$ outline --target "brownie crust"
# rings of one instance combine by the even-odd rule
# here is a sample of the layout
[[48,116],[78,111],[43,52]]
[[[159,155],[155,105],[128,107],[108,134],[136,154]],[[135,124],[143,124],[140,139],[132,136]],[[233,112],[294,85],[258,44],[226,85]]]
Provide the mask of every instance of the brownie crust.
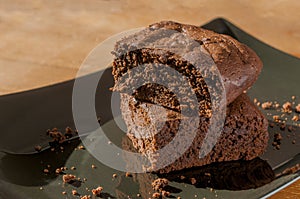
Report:
[[[156,32],[163,29],[173,31],[182,34],[192,40],[197,42],[209,55],[215,63],[221,75],[225,87],[227,104],[233,102],[243,91],[248,89],[256,80],[262,68],[262,62],[253,50],[229,36],[213,32],[196,26],[178,23],[171,21],[165,21],[153,24],[139,32],[124,38],[117,42],[113,53],[116,57],[113,64],[113,74],[116,84],[119,78],[133,68],[143,64],[152,63],[157,63],[169,65],[185,75],[193,77],[190,83],[200,90],[199,96],[207,100],[207,88],[201,74],[194,74],[190,65],[184,58],[172,53],[156,47],[162,45],[167,46],[171,45],[174,40],[171,35],[165,35],[161,34],[155,35]],[[140,91],[136,98],[143,100],[157,103],[158,100],[152,96],[146,100],[147,95]],[[203,57],[206,53],[196,52],[188,56],[194,59],[200,59],[197,57]],[[186,44],[184,51],[188,52],[192,50],[194,46]],[[144,43],[151,44],[148,48],[139,49]],[[164,100],[160,100],[160,104],[163,105],[168,101],[165,97]],[[169,100],[168,107],[175,100]],[[114,89],[119,91],[123,89],[118,88]]]

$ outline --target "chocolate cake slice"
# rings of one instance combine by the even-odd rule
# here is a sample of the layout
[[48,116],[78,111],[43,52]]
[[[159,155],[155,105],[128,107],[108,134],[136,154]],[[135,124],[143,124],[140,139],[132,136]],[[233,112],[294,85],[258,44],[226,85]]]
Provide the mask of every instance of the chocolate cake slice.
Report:
[[[262,68],[262,63],[257,55],[248,47],[229,36],[220,34],[191,25],[182,24],[170,21],[164,21],[162,22],[153,24],[139,32],[124,38],[117,42],[113,53],[115,57],[113,64],[113,74],[115,82],[114,91],[129,92],[133,84],[138,84],[140,80],[145,78],[148,73],[149,65],[167,66],[173,68],[188,79],[191,88],[193,88],[198,100],[199,104],[200,115],[209,117],[211,106],[211,98],[218,97],[215,90],[208,90],[207,82],[204,76],[208,74],[210,79],[218,79],[214,77],[217,73],[210,74],[213,64],[217,67],[224,85],[226,93],[226,105],[235,100],[243,91],[248,89],[256,80]],[[134,93],[134,97],[141,101],[155,103],[177,111],[181,111],[180,105],[188,106],[190,108],[189,100],[178,101],[173,91],[161,85],[155,84],[146,84],[137,89]],[[167,81],[168,75],[161,72],[155,78]],[[215,89],[221,89],[221,82],[215,82]],[[188,95],[187,91],[183,89],[178,91],[183,95]],[[202,71],[193,64],[197,63],[201,65]],[[176,85],[181,85],[175,80],[171,81]],[[129,72],[136,68],[139,68],[132,74]]]
[[[144,102],[140,103],[133,97],[127,94],[121,94],[121,107],[122,115],[128,129],[128,135],[137,151],[145,155],[151,163],[150,167],[144,169],[155,171],[161,173],[166,173],[187,168],[206,165],[214,162],[218,162],[238,160],[251,160],[263,153],[268,143],[268,123],[265,117],[249,99],[245,94],[240,95],[236,100],[227,107],[227,114],[223,130],[216,144],[210,152],[204,158],[199,158],[200,149],[209,126],[209,118],[204,117],[196,118],[197,116],[190,117],[184,116],[177,112],[154,104]],[[156,164],[159,157],[151,155],[170,143],[177,133],[180,125],[182,129],[187,132],[191,131],[192,127],[198,127],[195,137],[190,147],[174,162],[163,168],[157,168]],[[182,149],[177,148],[167,154],[171,156]],[[184,123],[183,120],[189,120],[188,124]],[[186,141],[182,138],[181,142]]]
[[[148,158],[150,165],[145,166],[145,170],[166,173],[177,170],[210,164],[210,163],[237,160],[250,160],[262,154],[266,147],[268,139],[267,126],[267,120],[243,93],[255,82],[262,68],[262,63],[257,55],[248,47],[229,36],[220,34],[191,25],[181,24],[169,21],[154,24],[134,34],[124,38],[117,42],[113,53],[115,57],[113,64],[113,74],[115,83],[113,90],[121,93],[121,109],[123,117],[128,128],[127,134],[136,149]],[[218,132],[208,133],[215,120],[223,126],[222,115],[223,108],[227,109],[225,124],[220,138]],[[179,157],[175,162],[167,163],[168,157]],[[191,133],[196,131],[196,136],[190,141]],[[160,152],[168,146],[173,146],[166,152]],[[213,140],[218,140],[215,145]],[[169,165],[165,167],[160,165]]]

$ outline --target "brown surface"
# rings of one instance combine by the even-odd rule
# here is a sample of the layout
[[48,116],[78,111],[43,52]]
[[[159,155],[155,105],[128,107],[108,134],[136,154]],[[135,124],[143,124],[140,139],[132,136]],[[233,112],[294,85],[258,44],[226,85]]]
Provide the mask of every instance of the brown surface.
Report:
[[286,188],[282,190],[278,193],[270,197],[270,199],[299,199],[300,197],[300,182],[298,179],[298,181],[294,183]]
[[[210,139],[218,139],[212,150],[203,158],[199,158],[199,154],[206,150],[200,148],[208,131],[209,119],[204,117],[194,116],[183,117],[178,113],[174,111],[166,109],[164,114],[162,107],[147,103],[143,103],[137,107],[133,97],[127,94],[121,94],[121,110],[123,118],[127,126],[128,132],[127,134],[132,141],[135,148],[140,152],[146,155],[152,165],[144,168],[156,171],[158,169],[157,173],[166,173],[187,168],[196,167],[205,165],[216,162],[239,160],[250,160],[260,155],[264,152],[267,145],[269,136],[267,131],[268,125],[267,119],[264,116],[245,94],[240,95],[234,102],[228,105],[226,117],[223,130],[219,138],[214,137],[210,135],[207,142],[210,142]],[[167,157],[172,157],[176,151],[180,152],[185,151],[177,160],[164,168],[160,169],[158,162],[164,162]],[[185,138],[190,137],[185,133],[194,131],[193,127],[197,127],[197,131],[194,140],[191,144],[184,144],[191,147],[184,149],[182,144],[190,142]],[[167,151],[162,152],[158,151],[172,141],[176,143]],[[180,134],[178,131],[179,127],[183,130]],[[180,136],[175,142],[175,136]]]
[[[127,29],[144,26],[154,22],[168,19],[193,24],[202,24],[215,17],[222,16],[230,20],[256,37],[277,48],[300,57],[300,47],[299,43],[300,35],[300,1],[296,0],[284,1],[277,0],[272,2],[256,0],[250,1],[235,1],[219,0],[214,3],[208,0],[195,1],[191,0],[183,1],[172,0],[162,1],[157,0],[147,1],[116,1],[92,0],[88,1],[72,0],[61,1],[57,0],[48,1],[34,0],[29,0],[25,3],[21,0],[0,0],[0,95],[43,86],[66,80],[74,77],[80,64],[91,49],[104,39],[113,34]],[[272,198],[300,198],[300,181],[292,185]]]
[[[236,40],[229,36],[220,34],[192,25],[183,24],[170,21],[163,21],[151,25],[138,33],[131,35],[117,42],[114,52],[115,56],[113,72],[116,85],[122,75],[132,68],[150,63],[151,64],[156,63],[166,65],[173,63],[169,66],[175,69],[188,78],[191,85],[196,91],[198,98],[205,99],[208,92],[206,88],[205,82],[201,74],[190,64],[185,61],[201,64],[205,69],[200,73],[206,74],[208,79],[215,79],[211,76],[217,76],[210,72],[212,61],[215,63],[224,83],[227,99],[227,104],[233,102],[243,91],[248,89],[256,80],[262,68],[262,62],[253,50],[242,44]],[[138,80],[146,77],[137,77],[147,74],[147,67],[143,67],[140,74],[133,73],[135,78],[128,77],[131,83],[134,79]],[[172,46],[172,49],[163,48],[158,50],[156,46]],[[169,30],[165,36],[161,36],[163,30]],[[147,100],[154,101],[148,97],[148,91],[146,95]],[[164,76],[160,71],[158,76]],[[163,101],[169,101],[166,97]],[[174,41],[181,41],[175,44]],[[206,53],[210,54],[209,59]],[[181,42],[185,42],[183,47]],[[160,92],[160,96],[165,94]],[[215,93],[213,90],[209,93]],[[181,38],[184,34],[185,38]],[[198,44],[198,48],[194,47]],[[184,57],[188,57],[187,61]]]

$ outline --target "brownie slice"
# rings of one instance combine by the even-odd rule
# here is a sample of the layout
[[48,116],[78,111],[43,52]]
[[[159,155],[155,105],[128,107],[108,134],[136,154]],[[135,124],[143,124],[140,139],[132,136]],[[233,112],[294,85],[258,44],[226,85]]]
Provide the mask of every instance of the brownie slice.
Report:
[[[115,82],[114,91],[126,92],[131,89],[130,85],[137,83],[147,75],[147,64],[168,66],[174,69],[187,78],[197,97],[199,104],[199,108],[202,116],[209,115],[209,109],[211,109],[211,98],[220,96],[214,96],[217,92],[215,90],[208,92],[207,83],[203,77],[208,74],[210,79],[214,79],[215,73],[209,74],[211,68],[214,63],[219,71],[225,87],[227,104],[235,100],[243,91],[248,89],[256,80],[262,68],[262,63],[253,50],[229,36],[220,34],[191,25],[182,24],[170,21],[165,21],[153,24],[139,32],[124,38],[116,43],[114,51],[115,59],[113,63],[113,74]],[[172,91],[160,85],[152,84],[148,84],[139,88],[134,94],[135,98],[141,101],[155,103],[180,112],[179,104],[183,105],[184,101],[180,103]],[[200,64],[204,69],[200,73],[190,60]],[[129,71],[137,67],[141,66],[137,72],[134,72],[134,76],[130,75]],[[163,79],[166,75],[162,73],[155,77]],[[216,89],[221,89],[220,82],[216,82]],[[126,73],[125,82],[120,80]],[[180,82],[175,81],[175,84],[180,86]],[[184,95],[186,91],[178,91]],[[189,106],[188,99],[186,105]]]
[[[183,116],[178,112],[150,103],[138,103],[135,98],[127,94],[121,94],[121,109],[123,118],[127,126],[128,130],[127,134],[136,149],[147,157],[152,165],[144,170],[153,170],[160,173],[166,173],[187,168],[206,165],[215,162],[219,162],[237,160],[250,160],[262,154],[267,146],[268,140],[268,123],[265,117],[249,99],[245,94],[240,95],[236,100],[227,107],[227,114],[223,130],[216,144],[210,152],[203,158],[199,158],[200,149],[210,123],[209,118],[196,116],[191,117]],[[156,156],[151,155],[171,142],[178,131],[180,124],[182,129],[188,134],[193,127],[198,127],[195,137],[190,147],[185,151],[181,157],[174,162],[164,168],[158,170],[156,163],[160,154]],[[168,151],[170,156],[174,155],[180,148]],[[183,136],[180,142],[186,142]],[[189,121],[187,125],[184,120]]]

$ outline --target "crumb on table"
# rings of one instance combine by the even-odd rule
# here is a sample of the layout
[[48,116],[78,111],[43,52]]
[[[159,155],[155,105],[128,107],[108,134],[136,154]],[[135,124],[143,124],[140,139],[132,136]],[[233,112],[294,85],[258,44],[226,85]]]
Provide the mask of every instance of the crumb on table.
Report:
[[92,197],[89,195],[85,195],[81,197],[79,198],[81,199],[90,199]]
[[97,187],[96,189],[92,189],[93,196],[94,195],[100,195],[101,191],[102,193],[103,187],[99,187],[101,186]]
[[154,180],[151,185],[152,185],[152,188],[157,191],[158,190],[160,190],[168,185],[169,181],[167,179],[163,178],[159,178],[155,180]]
[[72,181],[76,180],[76,176],[71,174],[65,174],[64,176],[63,174],[62,180],[63,178],[63,182],[68,183]]
[[75,195],[73,196],[77,195],[78,195],[78,194],[77,190],[72,190],[72,195]]
[[272,106],[272,102],[265,102],[261,104],[261,107],[264,109],[270,109]]

